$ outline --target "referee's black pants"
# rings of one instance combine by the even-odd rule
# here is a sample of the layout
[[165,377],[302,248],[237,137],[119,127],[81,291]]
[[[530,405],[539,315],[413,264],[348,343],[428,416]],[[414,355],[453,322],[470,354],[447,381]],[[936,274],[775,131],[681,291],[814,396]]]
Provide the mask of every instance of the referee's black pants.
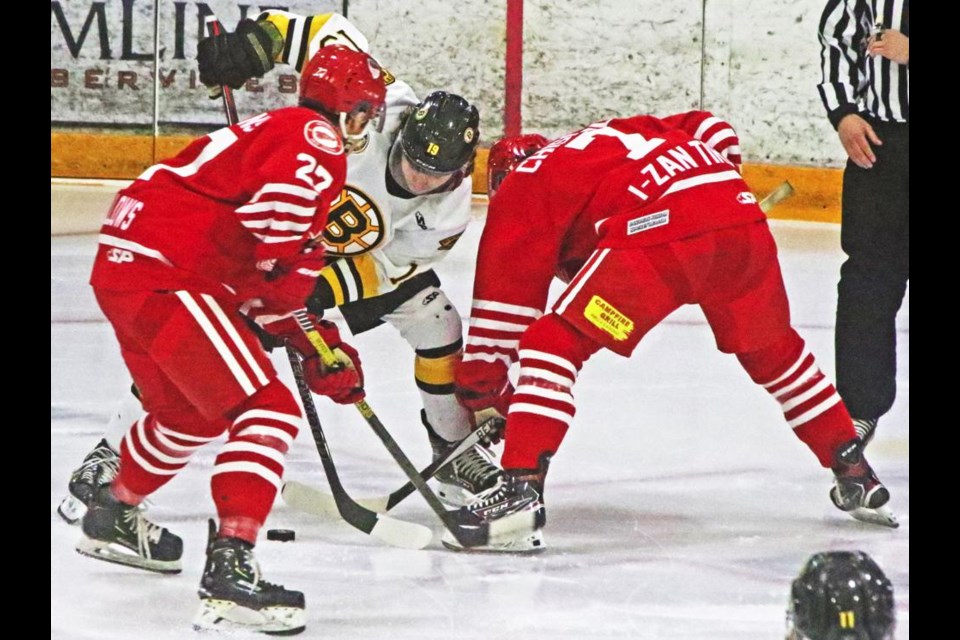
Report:
[[896,392],[896,340],[895,319],[902,302],[909,278],[909,129],[907,124],[872,122],[871,126],[884,144],[873,147],[877,160],[871,169],[863,169],[848,160],[843,179],[841,237],[841,247],[848,257],[842,266],[839,282],[835,340],[837,389],[854,418],[873,419],[884,415],[893,405]]

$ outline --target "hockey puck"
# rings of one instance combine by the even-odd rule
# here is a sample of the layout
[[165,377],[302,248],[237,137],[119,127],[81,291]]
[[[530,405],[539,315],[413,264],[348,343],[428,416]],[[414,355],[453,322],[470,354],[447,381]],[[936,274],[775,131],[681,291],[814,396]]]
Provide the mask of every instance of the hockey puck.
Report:
[[267,539],[273,541],[295,541],[295,531],[287,529],[269,529],[267,532]]

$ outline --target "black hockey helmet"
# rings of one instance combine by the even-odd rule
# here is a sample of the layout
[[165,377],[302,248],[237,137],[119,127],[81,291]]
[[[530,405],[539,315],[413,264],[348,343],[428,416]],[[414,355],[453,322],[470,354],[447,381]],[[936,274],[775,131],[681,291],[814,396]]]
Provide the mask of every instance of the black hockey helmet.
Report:
[[818,553],[809,558],[798,577],[793,581],[787,615],[787,640],[892,640],[895,627],[895,614],[892,584],[874,561],[864,552],[837,551]]
[[479,141],[479,113],[477,108],[460,96],[443,91],[434,91],[418,104],[406,118],[400,130],[397,141],[408,161],[419,170],[436,174],[452,173],[461,169],[471,161]]

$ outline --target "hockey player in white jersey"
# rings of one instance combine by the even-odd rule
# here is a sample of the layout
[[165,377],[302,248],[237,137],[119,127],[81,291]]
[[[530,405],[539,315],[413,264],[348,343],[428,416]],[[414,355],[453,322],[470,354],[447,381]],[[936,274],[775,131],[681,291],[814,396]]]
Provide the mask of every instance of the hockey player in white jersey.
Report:
[[[387,74],[387,112],[381,131],[370,131],[364,142],[349,155],[346,186],[332,207],[321,245],[333,262],[321,272],[307,308],[316,313],[337,306],[353,335],[386,323],[392,325],[415,351],[415,381],[422,399],[421,420],[427,432],[435,460],[443,457],[475,427],[473,414],[458,403],[453,391],[453,371],[462,353],[462,322],[460,313],[447,297],[432,266],[447,255],[470,221],[472,163],[479,140],[479,112],[466,99],[438,90],[419,101],[409,85]],[[321,45],[344,44],[367,52],[368,40],[343,15],[327,14],[305,17],[283,11],[264,11],[255,21],[243,20],[235,32],[202,40],[197,48],[201,82],[238,88],[250,77],[260,77],[278,61],[300,67]],[[57,510],[67,522],[78,522],[97,486],[109,483],[116,474],[119,439],[142,412],[135,396],[127,393],[113,414],[104,437],[71,475],[67,495]],[[478,493],[497,484],[503,475],[487,448],[477,445],[437,472],[438,495],[453,508],[466,504]],[[261,54],[266,50],[274,53],[268,62]]]

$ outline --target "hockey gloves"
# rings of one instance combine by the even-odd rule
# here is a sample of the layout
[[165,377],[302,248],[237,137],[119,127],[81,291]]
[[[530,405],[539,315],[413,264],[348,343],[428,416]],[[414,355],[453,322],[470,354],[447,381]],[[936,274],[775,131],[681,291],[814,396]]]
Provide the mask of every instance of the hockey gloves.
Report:
[[240,20],[235,32],[202,38],[197,45],[197,59],[200,82],[209,87],[225,85],[238,90],[250,78],[261,77],[274,66],[274,58],[282,50],[283,40],[278,30],[273,24],[266,21],[258,22],[248,19]]
[[506,366],[499,361],[493,363],[479,360],[461,361],[455,370],[455,394],[461,404],[475,413],[478,426],[494,415],[489,411],[492,409],[501,416],[506,416],[514,389],[509,380]]
[[320,272],[326,264],[326,259],[321,252],[315,251],[308,254],[302,254],[285,261],[277,260],[268,260],[258,264],[258,268],[264,271],[262,278],[243,286],[235,285],[238,297],[244,302],[240,310],[262,327],[277,319],[287,316],[291,311],[304,308],[307,299],[310,295]]
[[281,316],[260,316],[255,320],[274,341],[274,347],[286,343],[301,354],[305,381],[313,393],[329,397],[335,402],[341,404],[351,404],[361,401],[365,396],[363,388],[364,379],[360,357],[355,349],[342,341],[339,331],[334,323],[319,318],[314,321],[315,328],[321,337],[337,358],[338,362],[335,366],[329,367],[323,363],[317,350],[292,315]]

